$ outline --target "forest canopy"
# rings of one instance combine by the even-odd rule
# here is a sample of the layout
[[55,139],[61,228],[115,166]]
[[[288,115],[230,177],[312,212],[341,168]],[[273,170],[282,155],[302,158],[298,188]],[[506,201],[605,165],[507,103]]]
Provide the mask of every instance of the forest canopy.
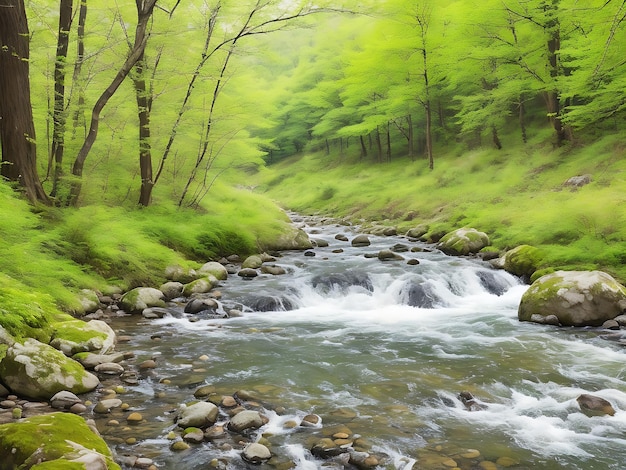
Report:
[[[1,0],[2,76],[9,74],[6,64],[28,65],[34,133],[26,130],[18,137],[27,142],[43,188],[29,197],[61,205],[98,203],[147,205],[167,200],[182,206],[199,207],[219,177],[252,173],[262,165],[304,150],[339,148],[382,163],[392,158],[424,158],[431,169],[436,165],[438,143],[464,141],[468,146],[491,145],[501,149],[511,137],[525,142],[533,126],[551,126],[555,146],[571,145],[586,136],[619,130],[624,122],[626,102],[626,2],[617,0],[421,0],[381,0],[365,2],[288,2],[275,0],[215,1],[138,0],[133,4],[90,0],[75,1]],[[9,171],[18,157],[2,133],[2,175],[29,185],[22,174]],[[8,29],[26,26],[6,14],[24,7],[28,26],[19,32],[28,51],[15,49]],[[15,95],[4,76],[1,101]],[[8,107],[0,105],[6,126]]]

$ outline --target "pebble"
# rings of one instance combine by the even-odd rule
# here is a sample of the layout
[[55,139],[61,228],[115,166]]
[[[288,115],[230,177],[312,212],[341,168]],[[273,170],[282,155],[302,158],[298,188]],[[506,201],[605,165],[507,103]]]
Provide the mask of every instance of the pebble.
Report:
[[230,408],[238,405],[238,403],[233,396],[224,396],[221,401],[221,405],[225,407]]
[[12,408],[14,408],[17,404],[15,401],[11,400],[4,400],[0,402],[0,407],[7,409]]
[[516,460],[510,457],[506,456],[501,456],[503,457],[498,458],[496,462],[497,465],[505,468],[514,466],[519,464],[520,463]]
[[149,359],[150,360],[146,360],[139,364],[139,369],[141,370],[157,368],[156,361]]
[[497,466],[494,462],[488,461],[482,461],[481,463],[480,461],[479,467],[484,470],[497,470]]
[[76,403],[70,407],[69,411],[75,414],[81,414],[86,412],[87,408],[84,404],[80,403]]
[[124,368],[120,364],[116,363],[108,362],[110,363],[103,363],[95,366],[94,370],[99,373],[109,375],[120,375],[124,372]]
[[181,451],[186,450],[190,448],[190,445],[183,441],[175,441],[169,448],[173,451]]
[[201,355],[198,359],[201,361],[205,362],[209,360],[209,356],[205,355]]
[[138,457],[135,462],[134,467],[143,468],[147,468],[153,465],[153,460],[149,458],[143,457]]
[[468,449],[465,453],[461,454],[462,457],[468,459],[474,459],[479,457],[481,452],[475,449]]
[[129,414],[127,418],[127,421],[130,423],[139,422],[143,420],[143,418],[141,414],[137,412],[132,412],[134,413]]

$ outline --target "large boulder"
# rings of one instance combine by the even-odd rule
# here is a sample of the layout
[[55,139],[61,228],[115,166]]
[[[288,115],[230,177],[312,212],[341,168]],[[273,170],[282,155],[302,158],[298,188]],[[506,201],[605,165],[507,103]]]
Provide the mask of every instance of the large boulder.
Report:
[[66,354],[68,357],[80,352],[95,352],[101,354],[106,354],[113,350],[116,339],[115,333],[111,327],[103,321],[99,320],[93,320],[86,322],[79,320],[71,320],[55,323],[50,345]]
[[12,423],[0,425],[0,454],[3,458],[0,462],[0,469],[32,468],[79,469],[117,470],[121,469],[114,461],[110,450],[102,438],[93,431],[81,417],[71,413],[58,412],[50,414],[35,416]]
[[190,297],[195,294],[201,294],[210,292],[218,283],[217,278],[210,274],[206,274],[206,276],[195,280],[189,283],[184,285],[182,295],[185,297]]
[[17,343],[8,348],[5,356],[0,363],[0,380],[10,388],[12,392],[18,395],[38,400],[48,400],[58,392],[66,390],[76,394],[85,393],[95,389],[99,384],[98,378],[85,370],[81,364],[67,357],[61,352],[51,346],[29,338],[23,344]]
[[131,290],[122,296],[120,303],[121,308],[128,313],[141,313],[145,308],[152,307],[165,307],[164,296],[163,292],[155,288],[143,287],[139,287]]
[[270,242],[263,245],[262,248],[269,251],[301,250],[311,249],[313,245],[308,235],[304,230],[288,226],[283,233]]
[[558,271],[541,277],[534,282],[522,297],[518,311],[518,320],[546,323],[546,318],[556,316],[560,324],[566,326],[600,326],[607,320],[611,320],[622,314],[626,304],[626,288],[608,274],[600,271]]
[[211,426],[216,422],[219,412],[218,407],[213,403],[201,401],[188,406],[182,405],[178,412],[177,421],[177,425],[183,428],[191,427],[204,428]]
[[490,244],[489,237],[484,233],[472,228],[461,228],[446,234],[439,242],[438,247],[440,250],[447,254],[456,256],[461,255],[468,255],[479,251]]

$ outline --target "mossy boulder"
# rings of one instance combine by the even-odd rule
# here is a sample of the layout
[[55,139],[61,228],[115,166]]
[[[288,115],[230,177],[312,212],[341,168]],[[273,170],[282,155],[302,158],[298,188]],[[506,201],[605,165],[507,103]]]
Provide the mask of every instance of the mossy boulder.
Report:
[[213,276],[219,280],[226,280],[228,277],[228,272],[225,266],[220,263],[216,262],[206,262],[198,271],[200,274],[205,275],[209,274]]
[[79,294],[78,298],[80,305],[80,309],[77,313],[82,315],[83,314],[93,313],[100,308],[100,301],[97,293],[90,289],[82,289]]
[[510,273],[529,280],[533,274],[538,268],[543,257],[541,250],[535,247],[528,245],[520,245],[506,252],[499,261],[500,262],[500,266]]
[[183,289],[183,297],[190,297],[194,294],[198,294],[210,292],[212,288],[218,284],[218,281],[216,277],[208,273],[205,277],[195,280],[185,285]]
[[488,235],[473,228],[461,228],[448,233],[439,241],[438,248],[442,251],[447,254],[456,256],[461,255],[467,255],[479,252],[482,249],[490,244],[490,241]]
[[131,290],[122,296],[120,303],[121,308],[128,313],[141,313],[145,308],[152,307],[165,307],[164,294],[158,289],[146,287],[139,287]]
[[15,423],[0,425],[0,453],[3,457],[0,461],[0,470],[11,470],[19,468],[48,469],[96,469],[119,470],[120,466],[115,463],[110,450],[102,438],[95,433],[80,416],[69,413],[58,412],[50,414],[31,417]]
[[243,262],[241,267],[243,268],[241,269],[255,269],[259,268],[263,264],[263,260],[261,256],[262,255],[251,255],[246,258]]
[[53,324],[53,332],[50,345],[66,354],[68,357],[80,352],[96,352],[100,354],[106,354],[113,350],[116,339],[115,333],[111,327],[103,321],[99,320],[93,320],[86,322],[79,320],[70,320]]
[[6,354],[0,363],[0,380],[17,395],[37,400],[48,400],[58,392],[66,390],[76,394],[85,393],[95,389],[99,384],[98,378],[85,370],[81,364],[67,357],[61,352],[53,347],[33,339],[26,339],[23,344],[17,342],[7,349]]
[[522,297],[518,311],[518,318],[522,321],[531,321],[539,323],[547,323],[546,318],[556,316],[559,323],[564,326],[600,326],[607,320],[611,320],[622,314],[626,303],[626,288],[608,274],[601,271],[558,271],[541,277],[534,282]]
[[429,227],[427,224],[422,224],[418,226],[410,229],[406,232],[406,237],[410,238],[419,239],[428,233]]
[[304,250],[312,248],[313,245],[307,234],[304,230],[292,227],[288,227],[277,237],[271,241],[265,243],[260,247],[264,250],[272,251],[295,250]]

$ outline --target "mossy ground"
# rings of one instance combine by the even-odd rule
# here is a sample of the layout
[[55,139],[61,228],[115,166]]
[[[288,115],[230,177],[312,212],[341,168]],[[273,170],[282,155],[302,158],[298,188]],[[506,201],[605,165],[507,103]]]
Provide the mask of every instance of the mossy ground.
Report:
[[[601,269],[626,282],[626,211],[621,209],[626,203],[626,138],[619,134],[607,135],[600,139],[584,141],[584,136],[575,144],[554,149],[551,138],[542,130],[527,144],[515,143],[512,138],[503,140],[505,147],[500,150],[485,147],[469,149],[461,144],[435,144],[435,168],[431,171],[422,157],[413,161],[403,156],[386,163],[378,163],[345,154],[305,153],[271,166],[259,178],[257,190],[272,198],[288,209],[304,213],[317,213],[348,217],[355,222],[372,221],[398,226],[401,231],[427,223],[430,233],[443,233],[466,226],[487,233],[495,249],[506,250],[525,243],[541,249],[544,256],[539,267],[551,269]],[[570,177],[589,173],[594,181],[580,189],[563,185]],[[333,197],[327,197],[331,188]]]

